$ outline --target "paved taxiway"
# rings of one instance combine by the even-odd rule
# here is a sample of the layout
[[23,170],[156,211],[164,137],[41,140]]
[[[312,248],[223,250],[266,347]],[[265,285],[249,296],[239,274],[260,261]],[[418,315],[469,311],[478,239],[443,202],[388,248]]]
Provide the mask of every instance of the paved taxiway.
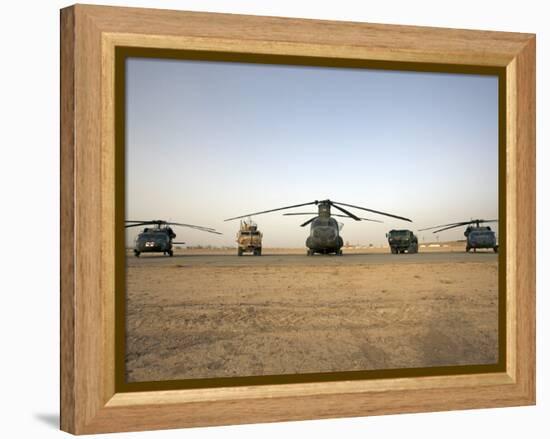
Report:
[[201,265],[214,266],[310,266],[314,265],[327,266],[378,264],[430,264],[439,263],[494,262],[498,261],[498,255],[490,251],[480,251],[476,253],[456,252],[431,252],[412,254],[403,254],[395,255],[388,253],[375,253],[367,254],[349,253],[342,256],[328,255],[316,255],[312,257],[295,254],[272,254],[266,253],[259,257],[250,255],[239,257],[235,255],[207,255],[177,254],[172,257],[164,256],[160,254],[143,254],[138,258],[128,254],[127,260],[128,266],[142,267],[174,265],[199,266]]

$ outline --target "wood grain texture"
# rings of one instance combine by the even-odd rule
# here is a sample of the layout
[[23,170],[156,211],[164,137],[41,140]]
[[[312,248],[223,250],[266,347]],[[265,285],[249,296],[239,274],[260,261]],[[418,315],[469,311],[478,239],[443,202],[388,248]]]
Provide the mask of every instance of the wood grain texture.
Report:
[[516,58],[516,85],[517,95],[515,119],[516,123],[516,160],[514,164],[516,169],[516,216],[512,219],[516,224],[515,236],[517,237],[516,248],[516,285],[517,301],[516,336],[517,340],[516,353],[517,363],[516,367],[517,381],[524,387],[524,391],[535,399],[535,343],[536,321],[535,303],[536,299],[536,278],[535,274],[536,260],[536,133],[536,65],[535,61],[536,53],[535,39],[531,38]]
[[74,13],[73,9],[62,10],[60,27],[61,31],[60,74],[60,156],[61,160],[60,167],[60,218],[61,234],[60,257],[61,278],[60,287],[60,340],[61,344],[60,355],[60,405],[60,418],[61,428],[66,431],[75,431],[75,404],[75,308],[74,262],[75,258],[74,243],[74,199],[75,195],[74,178],[74,150],[75,146],[74,119],[75,114],[74,97],[74,83],[75,63],[74,54],[75,44]]
[[[533,35],[324,21],[76,5],[61,12],[61,306],[61,429],[75,434],[87,433],[368,415],[533,404],[535,396],[535,136],[535,41]],[[394,61],[506,67],[507,121],[507,262],[507,373],[356,381],[115,394],[114,375],[114,48],[121,45],[129,46]]]
[[270,45],[282,47],[284,51],[293,46],[319,50],[337,57],[350,53],[369,59],[451,63],[462,64],[506,66],[521,49],[528,35],[524,34],[424,27],[404,26],[302,19],[175,11],[152,9],[124,8],[79,5],[102,31],[121,34],[155,36],[157,40],[174,37],[205,38],[219,42],[258,42],[267,49]]

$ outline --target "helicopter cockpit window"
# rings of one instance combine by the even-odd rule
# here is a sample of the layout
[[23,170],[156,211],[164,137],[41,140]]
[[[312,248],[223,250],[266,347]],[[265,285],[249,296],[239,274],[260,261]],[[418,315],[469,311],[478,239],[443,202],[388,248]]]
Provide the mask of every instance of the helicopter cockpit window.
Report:
[[146,239],[159,240],[166,240],[167,237],[166,234],[162,233],[144,233],[143,232],[142,237]]
[[316,219],[311,222],[312,227],[317,227],[322,226],[327,227],[329,226],[338,227],[337,221],[333,218],[325,218],[317,217]]
[[473,235],[481,235],[492,234],[492,232],[490,228],[487,228],[483,227],[485,228],[475,229],[470,232]]
[[394,236],[408,236],[409,232],[410,231],[404,230],[398,230],[394,231],[391,231],[390,234]]

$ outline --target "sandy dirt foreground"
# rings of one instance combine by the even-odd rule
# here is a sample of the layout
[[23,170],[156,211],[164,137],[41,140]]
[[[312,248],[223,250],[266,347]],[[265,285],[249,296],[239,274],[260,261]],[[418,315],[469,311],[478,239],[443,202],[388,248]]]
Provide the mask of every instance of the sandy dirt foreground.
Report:
[[160,256],[127,259],[127,338],[126,373],[128,382],[199,378],[284,374],[495,363],[497,359],[498,275],[496,254],[477,255],[474,259],[448,262],[443,256],[442,262],[405,260],[419,255],[388,255],[388,263],[371,264],[356,257],[352,265],[345,264],[345,257],[316,256],[295,264],[279,259],[276,264],[267,257],[256,257],[253,265],[247,263],[247,257],[227,256],[227,262],[210,263],[208,256],[163,258],[162,263],[155,263]]

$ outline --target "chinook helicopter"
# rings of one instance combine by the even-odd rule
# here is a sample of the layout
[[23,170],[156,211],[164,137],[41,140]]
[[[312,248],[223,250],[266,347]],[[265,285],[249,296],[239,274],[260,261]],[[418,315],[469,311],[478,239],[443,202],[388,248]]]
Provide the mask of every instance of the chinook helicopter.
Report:
[[139,220],[127,220],[125,228],[147,226],[151,225],[154,227],[145,227],[138,235],[135,241],[134,254],[137,258],[142,253],[147,253],[151,252],[162,253],[171,257],[173,256],[173,251],[172,246],[175,244],[186,244],[183,242],[173,242],[176,235],[171,226],[175,226],[186,227],[202,231],[221,235],[221,233],[212,228],[187,224],[171,222],[163,220],[137,221]]
[[[334,201],[327,199],[322,201],[317,200],[310,202],[257,212],[227,219],[224,221],[229,221],[257,215],[267,213],[300,207],[314,205],[318,206],[318,213],[294,213],[297,215],[315,215],[303,223],[299,226],[304,227],[310,224],[310,234],[306,241],[307,255],[311,256],[317,253],[342,255],[343,240],[340,235],[340,231],[342,227],[333,217],[340,217],[351,218],[357,221],[365,220],[372,221],[372,220],[360,218],[342,207],[343,206],[354,208],[411,222],[411,220],[407,218],[362,207]],[[336,209],[346,215],[331,214],[331,206]]]
[[492,249],[496,254],[498,251],[498,246],[495,233],[489,226],[479,226],[483,223],[493,223],[499,221],[495,219],[491,220],[476,219],[474,220],[466,221],[430,227],[418,230],[421,231],[436,229],[433,233],[437,233],[443,231],[458,227],[467,226],[464,232],[464,236],[466,237],[466,253],[473,249],[475,253],[477,249]]

